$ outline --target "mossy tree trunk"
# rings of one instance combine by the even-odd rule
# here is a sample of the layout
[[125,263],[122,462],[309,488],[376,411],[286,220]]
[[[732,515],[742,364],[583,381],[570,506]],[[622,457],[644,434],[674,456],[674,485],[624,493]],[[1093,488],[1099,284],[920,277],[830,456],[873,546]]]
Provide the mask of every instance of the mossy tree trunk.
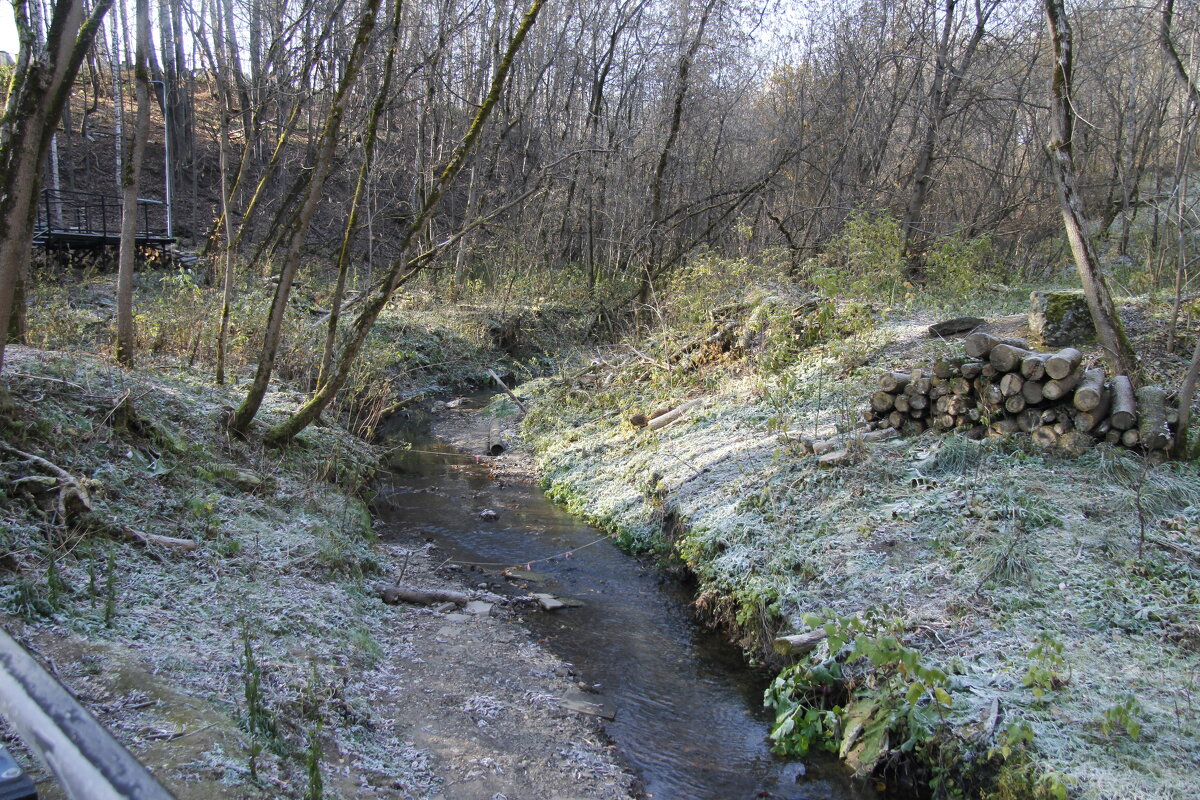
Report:
[[135,346],[135,334],[133,318],[133,279],[137,252],[138,190],[150,124],[148,55],[150,38],[149,17],[149,0],[136,0],[135,90],[136,114],[134,129],[123,164],[122,185],[122,220],[118,262],[117,299],[117,331],[116,354],[117,362],[125,366],[132,366]]
[[1072,33],[1063,0],[1043,0],[1054,55],[1051,79],[1052,138],[1048,148],[1058,187],[1064,225],[1099,340],[1112,373],[1128,375],[1135,385],[1139,382],[1140,369],[1136,355],[1124,329],[1109,292],[1094,246],[1085,231],[1086,217],[1073,161],[1072,141],[1075,115],[1071,93],[1073,61],[1072,48]]
[[28,0],[14,0],[13,7],[20,47],[9,89],[8,101],[0,122],[0,335],[0,370],[3,365],[4,347],[18,281],[25,272],[30,259],[42,171],[53,136],[77,73],[104,16],[113,0],[97,0],[89,15],[82,0],[58,0],[53,9],[51,22],[44,42],[38,41],[32,25]]
[[361,70],[375,23],[380,0],[369,0],[359,24],[352,49],[320,136],[317,156],[308,185],[294,216],[294,223],[283,261],[276,290],[269,313],[264,339],[254,380],[243,401],[230,417],[227,424],[230,431],[245,437],[268,389],[281,336],[283,319],[295,275],[299,266],[302,250],[312,218],[321,199],[324,183],[332,169],[347,100]]
[[267,433],[266,440],[275,443],[286,443],[315,420],[332,401],[346,381],[368,335],[376,320],[397,289],[421,270],[430,261],[422,257],[410,258],[409,251],[414,242],[423,231],[449,185],[462,169],[469,155],[477,143],[489,115],[499,100],[516,55],[535,22],[545,0],[533,0],[498,65],[485,100],[476,112],[464,137],[439,175],[427,192],[418,212],[407,227],[399,243],[399,255],[390,266],[387,274],[378,289],[370,295],[352,325],[338,358],[326,381],[312,398],[289,417]]

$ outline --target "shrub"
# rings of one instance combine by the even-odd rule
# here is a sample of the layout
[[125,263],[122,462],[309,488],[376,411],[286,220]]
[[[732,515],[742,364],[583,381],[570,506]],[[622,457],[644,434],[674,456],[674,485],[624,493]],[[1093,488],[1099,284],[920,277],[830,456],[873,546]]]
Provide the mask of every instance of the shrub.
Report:
[[991,235],[987,234],[973,239],[965,239],[957,235],[937,236],[926,251],[924,273],[928,290],[931,294],[956,298],[967,297],[976,293],[989,282],[988,278],[994,271],[993,259],[995,254]]
[[860,211],[851,216],[844,225],[840,233],[831,240],[821,256],[809,262],[812,282],[830,296],[846,295],[880,297],[893,304],[911,297],[903,257],[903,235],[898,222],[889,215]]

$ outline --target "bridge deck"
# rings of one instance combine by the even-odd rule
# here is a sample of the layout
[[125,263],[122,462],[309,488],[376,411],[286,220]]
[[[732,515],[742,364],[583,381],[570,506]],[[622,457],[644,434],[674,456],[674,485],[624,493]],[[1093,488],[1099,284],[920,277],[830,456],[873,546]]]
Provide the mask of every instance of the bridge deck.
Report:
[[[34,230],[34,244],[45,248],[115,246],[119,244],[121,224],[121,201],[118,197],[86,192],[43,190]],[[160,247],[172,242],[173,238],[168,235],[165,206],[159,200],[138,199],[138,218],[135,240],[141,245]]]

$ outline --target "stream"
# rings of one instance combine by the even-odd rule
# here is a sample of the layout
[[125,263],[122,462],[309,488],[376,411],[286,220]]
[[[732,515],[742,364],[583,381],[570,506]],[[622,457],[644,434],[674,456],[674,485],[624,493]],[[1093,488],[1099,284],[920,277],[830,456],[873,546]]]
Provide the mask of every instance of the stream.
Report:
[[[600,687],[589,699],[616,714],[605,726],[625,763],[639,775],[648,796],[661,800],[739,800],[759,797],[801,800],[846,800],[878,796],[851,780],[838,762],[824,756],[802,762],[773,757],[765,740],[770,715],[762,708],[763,677],[747,668],[739,650],[694,621],[686,588],[662,575],[654,566],[622,553],[597,529],[581,522],[551,503],[536,486],[495,480],[484,463],[430,437],[427,420],[395,418],[386,432],[389,442],[412,442],[412,451],[393,463],[393,472],[381,482],[376,504],[389,530],[432,540],[453,562],[484,565],[471,582],[487,581],[495,593],[515,593],[499,572],[506,566],[531,567],[527,591],[583,600],[583,606],[525,615],[525,621],[547,648],[572,665],[579,680]],[[499,519],[486,522],[479,517],[483,509],[495,509]]]

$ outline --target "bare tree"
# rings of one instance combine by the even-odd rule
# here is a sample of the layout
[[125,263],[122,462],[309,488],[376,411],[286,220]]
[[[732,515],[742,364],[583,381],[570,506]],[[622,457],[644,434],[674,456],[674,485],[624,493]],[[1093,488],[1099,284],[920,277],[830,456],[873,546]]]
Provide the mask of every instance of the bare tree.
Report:
[[428,261],[410,258],[409,248],[427,226],[433,213],[450,184],[463,168],[467,158],[477,143],[484,124],[499,100],[514,59],[526,37],[534,25],[545,0],[533,0],[497,66],[488,94],[472,118],[467,132],[426,194],[420,208],[406,228],[400,247],[401,256],[394,260],[381,284],[372,294],[358,315],[338,356],[337,362],[325,383],[312,398],[283,422],[271,429],[265,438],[276,443],[288,442],[320,415],[345,383],[367,337],[377,318],[398,288],[413,277]]
[[270,310],[255,377],[243,401],[230,417],[227,424],[230,431],[245,437],[267,391],[279,345],[283,320],[292,284],[301,259],[302,249],[325,182],[332,169],[342,123],[345,113],[344,103],[354,86],[363,63],[374,27],[380,0],[367,0],[347,62],[320,136],[318,153],[303,196],[295,213],[290,238],[281,268],[277,286]]
[[[1193,107],[1200,106],[1200,92],[1188,72],[1174,45],[1171,32],[1174,10],[1174,0],[1164,0],[1160,21],[1160,42],[1168,63],[1173,70]],[[1179,417],[1173,454],[1178,458],[1186,455],[1192,407],[1200,374],[1200,339],[1195,347],[1189,369],[1181,386],[1179,398]],[[1185,262],[1182,256],[1178,265],[1172,323],[1172,337],[1179,312]],[[1186,182],[1186,174],[1181,178]]]
[[968,71],[976,51],[984,36],[988,20],[997,5],[997,0],[975,1],[975,23],[961,56],[955,63],[953,52],[956,38],[956,13],[957,0],[945,0],[942,31],[937,48],[933,75],[928,98],[928,107],[913,172],[910,193],[901,225],[904,236],[902,255],[912,263],[921,251],[917,239],[921,216],[928,195],[940,133]]
[[13,5],[20,46],[4,114],[0,121],[0,288],[0,337],[0,370],[3,366],[4,345],[12,313],[16,284],[29,262],[42,172],[52,138],[71,90],[75,76],[112,0],[97,0],[90,14],[85,13],[85,0],[59,0],[55,3],[45,41],[38,41],[31,21],[29,0],[15,0]]
[[1062,0],[1045,0],[1044,7],[1054,55],[1051,80],[1051,94],[1053,137],[1048,146],[1057,182],[1064,225],[1097,334],[1112,373],[1129,376],[1136,384],[1140,378],[1140,366],[1113,302],[1093,244],[1085,232],[1086,218],[1073,163],[1072,145],[1075,113],[1072,106],[1072,32]]

